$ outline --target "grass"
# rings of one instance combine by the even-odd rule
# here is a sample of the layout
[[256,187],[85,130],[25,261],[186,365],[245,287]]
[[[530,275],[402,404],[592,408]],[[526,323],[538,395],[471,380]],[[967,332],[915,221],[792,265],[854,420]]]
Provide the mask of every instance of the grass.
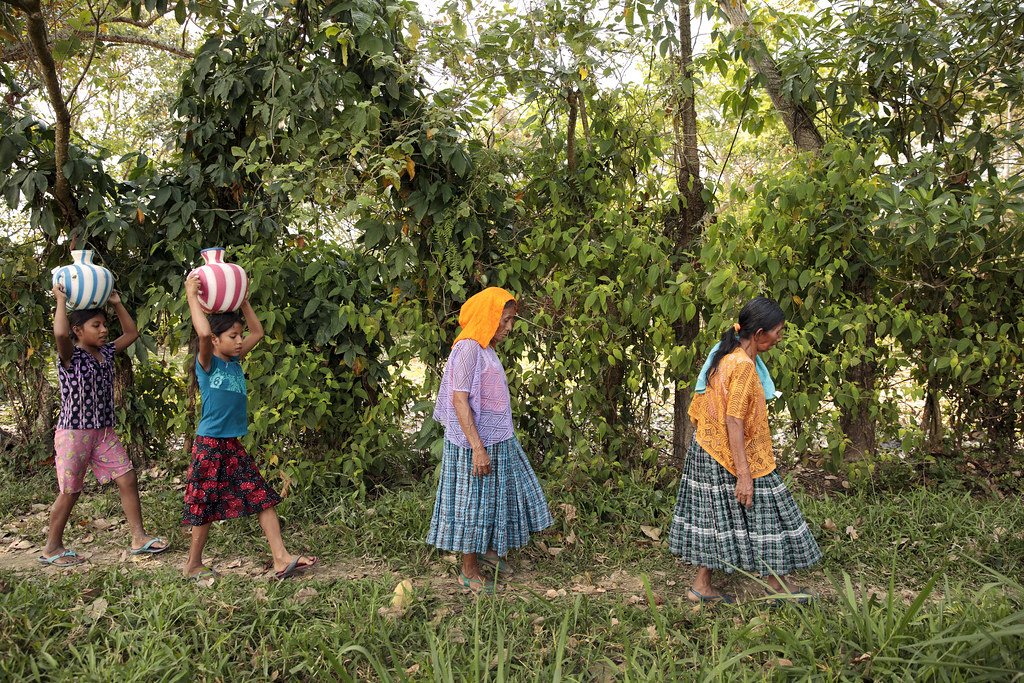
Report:
[[[429,483],[397,490],[360,504],[339,493],[295,494],[280,508],[289,547],[322,555],[326,567],[362,562],[376,570],[364,578],[347,581],[315,570],[307,580],[270,584],[251,578],[227,576],[210,589],[183,582],[177,565],[152,569],[131,563],[98,565],[83,573],[0,572],[0,680],[251,680],[514,681],[824,680],[1009,681],[1024,677],[1024,567],[1024,511],[1020,499],[982,500],[952,488],[879,490],[869,486],[822,497],[797,496],[826,556],[822,566],[797,578],[815,586],[824,597],[816,606],[770,610],[763,601],[695,610],[683,595],[691,573],[639,529],[641,524],[666,530],[675,494],[638,477],[613,486],[573,487],[550,482],[546,488],[557,519],[555,527],[513,559],[528,569],[524,581],[495,597],[478,599],[452,589],[446,556],[423,544],[434,496]],[[0,524],[36,541],[46,520],[31,505],[50,504],[55,486],[48,470],[28,479],[0,470]],[[178,549],[185,543],[178,523],[180,492],[164,480],[142,481],[144,514],[152,531],[171,534]],[[215,559],[268,557],[255,521],[243,520],[218,526],[211,535],[210,553]],[[69,546],[88,532],[77,521],[121,517],[116,492],[108,488],[84,494],[73,516]],[[572,585],[595,583],[616,571],[636,579],[631,589],[595,594],[573,593]],[[394,586],[406,576],[413,578],[417,599],[403,611],[390,609]],[[96,542],[124,546],[124,528],[98,536]],[[734,576],[731,584],[752,584],[752,579]],[[565,596],[547,593],[562,586]]]

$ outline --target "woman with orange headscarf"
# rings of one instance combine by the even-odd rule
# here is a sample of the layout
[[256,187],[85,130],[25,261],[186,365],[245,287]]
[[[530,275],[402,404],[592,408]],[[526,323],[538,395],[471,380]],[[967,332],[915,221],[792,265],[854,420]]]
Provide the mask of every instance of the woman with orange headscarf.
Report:
[[505,371],[495,351],[496,344],[504,339],[512,328],[517,300],[506,290],[492,286],[469,298],[461,308],[459,320],[462,330],[454,344],[444,371],[433,417],[445,427],[441,474],[427,542],[441,549],[462,553],[461,585],[474,591],[494,592],[496,581],[488,581],[481,571],[481,563],[506,576],[512,573],[504,559],[508,549],[526,546],[530,534],[551,526],[553,520],[541,486],[514,433],[509,392]]

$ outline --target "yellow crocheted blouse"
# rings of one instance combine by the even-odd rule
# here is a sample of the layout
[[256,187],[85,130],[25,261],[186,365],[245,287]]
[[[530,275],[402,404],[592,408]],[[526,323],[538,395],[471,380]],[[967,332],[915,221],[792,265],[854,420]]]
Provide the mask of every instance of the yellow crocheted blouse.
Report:
[[726,422],[726,415],[744,420],[744,450],[752,478],[763,477],[776,469],[771,443],[765,396],[752,359],[739,347],[720,361],[716,372],[708,379],[705,393],[696,395],[688,411],[689,416],[696,428],[696,438],[701,447],[732,474],[737,474],[729,444]]

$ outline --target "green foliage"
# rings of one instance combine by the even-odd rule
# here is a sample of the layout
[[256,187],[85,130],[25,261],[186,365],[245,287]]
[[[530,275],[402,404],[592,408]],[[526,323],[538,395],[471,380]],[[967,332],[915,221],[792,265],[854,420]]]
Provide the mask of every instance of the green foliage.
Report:
[[180,408],[180,397],[184,395],[185,384],[183,378],[174,366],[166,361],[153,358],[146,362],[138,363],[131,369],[131,380],[126,387],[117,410],[117,431],[125,447],[134,458],[140,456],[149,462],[165,460],[169,452],[169,446],[175,435],[174,427]]
[[[764,292],[780,300],[790,319],[787,342],[771,359],[799,450],[823,448],[838,467],[859,417],[911,447],[924,437],[917,425],[899,424],[901,396],[922,396],[948,411],[959,434],[979,427],[1000,440],[1014,436],[1021,405],[1021,328],[1012,322],[1022,283],[1012,267],[1021,252],[1020,180],[1000,162],[1020,140],[1020,127],[1001,114],[1021,101],[1020,79],[1010,66],[1021,36],[1009,2],[993,2],[987,10],[840,4],[808,16],[762,9],[751,17],[782,66],[782,93],[815,113],[834,144],[816,159],[789,159],[749,63],[764,48],[743,31],[715,29],[713,46],[684,81],[670,76],[678,32],[666,3],[628,3],[609,13],[590,2],[517,11],[446,4],[441,22],[428,22],[412,4],[349,0],[327,4],[314,2],[184,6],[209,29],[179,84],[173,150],[158,163],[141,153],[116,157],[84,141],[72,146],[67,171],[86,219],[74,236],[99,251],[140,323],[142,338],[132,351],[146,385],[132,405],[155,415],[124,416],[138,445],[165,426],[171,386],[149,359],[189,338],[181,281],[202,247],[222,245],[251,273],[255,304],[269,337],[247,360],[253,412],[250,445],[296,482],[366,486],[425,472],[439,433],[430,422],[409,437],[425,413],[455,331],[460,302],[486,285],[505,285],[521,300],[516,332],[503,349],[523,441],[556,471],[601,481],[625,476],[623,464],[657,463],[665,436],[653,428],[653,407],[692,379],[705,353],[745,298]],[[27,214],[39,263],[48,268],[62,261],[65,226],[51,199],[53,130],[4,109],[0,142],[0,187],[11,209]],[[705,202],[726,198],[716,219],[693,227],[703,239],[683,254],[670,239],[681,207],[669,104],[697,91],[702,131],[718,158],[706,162],[727,181],[706,183]],[[176,395],[172,431],[187,434],[194,423],[187,396]],[[707,326],[694,346],[674,337],[681,322]],[[649,76],[642,86],[623,82],[628,65],[641,58]],[[416,358],[428,367],[417,387],[400,375]],[[435,91],[422,76],[436,66],[454,81]],[[720,18],[716,2],[697,8]]]
[[18,430],[16,436],[31,462],[48,457],[52,448],[52,428],[56,405],[48,377],[52,369],[52,326],[50,317],[52,300],[46,298],[46,290],[38,286],[39,280],[50,276],[39,264],[36,252],[37,245],[30,242],[15,242],[4,236],[0,236],[0,398],[10,412],[9,417]]
[[[224,567],[229,557],[259,567],[266,550],[252,551],[259,526],[252,518],[217,528],[210,538],[210,552],[221,559],[222,578],[213,591],[182,582],[179,567],[96,562],[89,571],[57,574],[0,572],[0,627],[6,646],[0,676],[65,679],[112,671],[125,680],[203,676],[232,678],[240,669],[268,679],[278,670],[312,678],[352,676],[416,680],[450,676],[455,680],[536,680],[591,680],[598,672],[639,680],[743,680],[870,677],[922,680],[1007,680],[1020,672],[1024,591],[1019,582],[1023,543],[1018,506],[951,493],[959,486],[869,489],[818,497],[796,494],[809,520],[832,518],[840,529],[815,531],[825,551],[825,574],[803,573],[801,583],[811,582],[824,598],[815,606],[772,609],[756,598],[735,607],[694,610],[684,595],[688,576],[667,553],[642,542],[639,524],[664,524],[671,515],[671,492],[647,482],[631,481],[620,487],[549,487],[551,503],[575,504],[578,516],[571,521],[562,512],[545,539],[553,547],[559,534],[575,531],[579,541],[556,557],[530,547],[513,559],[522,570],[499,596],[478,599],[452,589],[455,569],[422,543],[434,494],[431,486],[399,487],[363,504],[337,491],[320,500],[295,492],[283,516],[289,547],[316,547],[323,563],[299,581],[266,583]],[[49,473],[27,480],[0,468],[0,525],[35,525],[29,537],[38,538],[45,520],[27,514],[53,480]],[[116,486],[82,497],[69,526],[69,544],[94,534],[94,547],[127,541],[123,533],[82,528],[76,521],[119,514]],[[142,481],[147,524],[165,529],[180,522],[180,494],[159,480]],[[399,618],[387,617],[395,583],[412,578],[416,600]],[[610,576],[627,577],[636,589],[575,596],[571,586],[599,584]],[[568,597],[546,597],[546,589],[565,586]],[[730,582],[758,589],[751,578],[733,576]],[[857,539],[842,531],[849,524],[862,533]]]

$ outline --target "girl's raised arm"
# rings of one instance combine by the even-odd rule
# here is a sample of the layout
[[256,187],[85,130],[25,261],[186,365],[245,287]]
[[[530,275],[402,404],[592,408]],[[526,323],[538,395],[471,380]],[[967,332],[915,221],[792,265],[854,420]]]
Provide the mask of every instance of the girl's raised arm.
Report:
[[200,285],[198,275],[193,273],[186,279],[185,288],[193,326],[197,334],[198,342],[197,360],[204,371],[209,371],[213,352],[213,334],[206,315],[202,309],[198,300]]
[[53,330],[59,359],[62,365],[66,368],[70,362],[74,349],[74,345],[70,337],[70,327],[67,315],[66,305],[67,297],[63,288],[59,285],[55,285],[52,290],[56,300],[56,308],[54,313]]
[[247,297],[240,308],[245,320],[249,334],[244,337],[239,355],[242,359],[264,336],[264,330]]
[[112,290],[108,300],[113,306],[122,329],[122,333],[115,341],[115,352],[119,353],[123,351],[137,339],[139,335],[135,322],[125,308],[116,290]]

